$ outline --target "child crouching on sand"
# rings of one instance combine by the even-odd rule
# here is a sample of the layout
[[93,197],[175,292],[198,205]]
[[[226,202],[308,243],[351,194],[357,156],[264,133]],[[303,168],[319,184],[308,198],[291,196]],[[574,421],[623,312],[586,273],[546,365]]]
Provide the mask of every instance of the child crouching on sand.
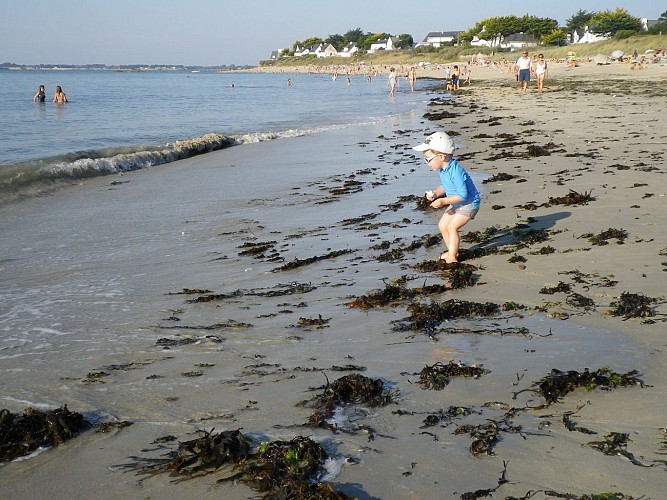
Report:
[[480,205],[480,196],[470,176],[453,157],[455,147],[451,138],[445,132],[436,132],[426,138],[424,142],[412,149],[422,152],[425,160],[431,170],[439,173],[441,185],[434,190],[426,192],[426,197],[431,202],[430,206],[435,209],[447,207],[438,224],[438,228],[443,238],[446,249],[440,256],[440,260],[450,263],[457,262],[460,242],[459,230],[477,215]]

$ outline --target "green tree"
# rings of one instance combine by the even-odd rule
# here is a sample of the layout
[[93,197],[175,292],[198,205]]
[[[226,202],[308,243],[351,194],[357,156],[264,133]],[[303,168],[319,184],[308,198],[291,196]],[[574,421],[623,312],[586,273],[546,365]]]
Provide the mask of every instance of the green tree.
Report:
[[472,28],[461,35],[461,39],[465,42],[471,41],[474,36],[490,41],[493,45],[497,45],[509,35],[519,33],[525,33],[530,35],[537,39],[549,34],[558,29],[558,21],[548,18],[541,18],[526,15],[521,17],[513,16],[493,17],[485,19],[479,22]]
[[667,10],[660,15],[657,23],[648,29],[648,34],[660,34],[667,33]]
[[585,27],[590,25],[591,19],[595,16],[595,12],[589,12],[580,9],[578,12],[568,19],[566,21],[566,27],[568,32],[572,33],[577,29],[581,29]]
[[350,30],[343,35],[343,37],[345,44],[352,42],[353,43],[358,43],[365,38],[369,34],[365,34],[361,28],[355,28],[357,29]]
[[556,46],[560,46],[565,45],[567,40],[567,36],[564,30],[560,29],[555,29],[548,33],[541,36],[541,42],[545,45]]
[[399,40],[397,44],[399,48],[410,48],[414,45],[414,41],[412,36],[408,34],[403,34],[399,35]]
[[339,34],[333,34],[335,35],[330,35],[323,41],[332,45],[336,48],[337,52],[338,51],[342,50],[346,44],[346,43],[343,36]]
[[612,36],[617,32],[623,30],[631,30],[637,32],[641,31],[642,27],[641,20],[630,15],[625,9],[617,8],[616,10],[599,12],[591,19],[590,29],[595,33]]

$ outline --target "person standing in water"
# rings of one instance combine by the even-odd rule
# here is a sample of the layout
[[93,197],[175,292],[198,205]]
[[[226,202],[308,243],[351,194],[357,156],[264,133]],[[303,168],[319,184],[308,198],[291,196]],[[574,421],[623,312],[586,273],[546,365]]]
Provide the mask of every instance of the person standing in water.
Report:
[[389,96],[394,98],[395,94],[395,90],[397,82],[397,76],[394,68],[392,67],[389,74],[388,81],[388,86],[390,90]]
[[45,91],[45,87],[44,85],[40,85],[37,92],[33,97],[33,101],[36,102],[44,103],[45,101],[46,96]]
[[56,89],[52,102],[59,104],[63,104],[68,102],[67,96],[66,95],[63,91],[61,87],[62,86],[57,86]]

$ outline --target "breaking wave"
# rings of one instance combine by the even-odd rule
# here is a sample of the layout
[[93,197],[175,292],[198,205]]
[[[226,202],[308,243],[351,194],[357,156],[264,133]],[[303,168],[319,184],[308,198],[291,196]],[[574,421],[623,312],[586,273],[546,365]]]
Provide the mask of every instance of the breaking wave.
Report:
[[0,203],[36,195],[55,188],[65,183],[94,177],[133,171],[168,163],[242,144],[306,135],[317,130],[289,130],[282,132],[264,132],[233,136],[211,133],[192,139],[174,142],[158,147],[113,148],[72,153],[67,155],[0,167]]

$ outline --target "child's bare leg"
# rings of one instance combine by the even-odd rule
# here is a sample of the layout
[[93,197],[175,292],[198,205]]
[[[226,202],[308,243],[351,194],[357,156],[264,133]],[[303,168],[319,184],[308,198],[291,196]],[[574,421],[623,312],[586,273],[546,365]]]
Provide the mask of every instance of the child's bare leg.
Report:
[[459,230],[472,219],[468,216],[458,213],[452,213],[446,212],[439,222],[438,226],[448,251],[444,258],[445,262],[450,263],[457,262],[459,250],[460,242]]

